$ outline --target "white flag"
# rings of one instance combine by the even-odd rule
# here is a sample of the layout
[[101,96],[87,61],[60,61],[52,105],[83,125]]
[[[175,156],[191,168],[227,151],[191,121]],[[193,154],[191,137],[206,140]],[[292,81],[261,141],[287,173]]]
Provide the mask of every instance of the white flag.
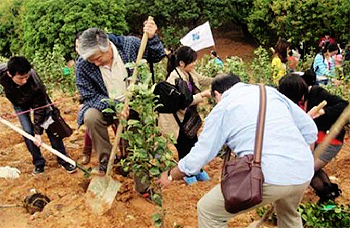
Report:
[[207,21],[207,22],[199,26],[192,30],[184,37],[179,41],[183,44],[183,45],[191,47],[194,51],[197,51],[215,45],[214,41],[210,27],[209,21]]

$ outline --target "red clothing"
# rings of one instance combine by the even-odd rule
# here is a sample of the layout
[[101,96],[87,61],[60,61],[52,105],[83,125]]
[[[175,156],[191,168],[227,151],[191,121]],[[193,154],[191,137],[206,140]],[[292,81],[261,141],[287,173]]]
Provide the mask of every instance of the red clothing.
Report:
[[289,69],[294,70],[295,70],[296,66],[297,68],[298,63],[298,59],[294,56],[289,56],[288,59],[288,65]]
[[330,37],[327,39],[324,37],[322,37],[319,42],[319,47],[322,47],[325,43],[330,42],[328,43],[333,43],[336,41],[334,39]]
[[[317,144],[320,144],[324,139],[326,137],[326,133],[322,131],[319,131],[318,134]],[[335,138],[333,138],[330,142],[330,144],[335,145],[342,145],[343,143],[343,142]]]

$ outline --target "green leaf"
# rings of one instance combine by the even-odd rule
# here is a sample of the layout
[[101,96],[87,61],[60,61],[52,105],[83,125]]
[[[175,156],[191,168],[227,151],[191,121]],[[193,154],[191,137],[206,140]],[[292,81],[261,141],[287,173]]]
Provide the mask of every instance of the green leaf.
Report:
[[129,62],[125,64],[126,69],[127,68],[134,69],[136,65],[134,62]]
[[160,220],[161,219],[161,215],[159,213],[155,213],[152,215],[152,219],[155,221]]
[[162,220],[158,220],[154,222],[154,225],[157,227],[161,227],[162,225]]
[[161,206],[162,206],[162,197],[158,194],[156,193],[152,195],[152,200],[156,205]]
[[334,211],[336,213],[341,213],[342,211],[342,209],[340,208],[335,208]]
[[322,209],[326,211],[332,210],[337,207],[336,206],[336,205],[324,205]]
[[139,123],[140,121],[139,120],[129,119],[127,123],[129,124],[127,125],[135,125]]
[[113,114],[116,112],[114,110],[110,108],[105,108],[107,109],[102,110],[102,113],[108,113]]
[[156,176],[160,175],[160,171],[158,167],[152,167],[149,171],[150,175],[152,176]]

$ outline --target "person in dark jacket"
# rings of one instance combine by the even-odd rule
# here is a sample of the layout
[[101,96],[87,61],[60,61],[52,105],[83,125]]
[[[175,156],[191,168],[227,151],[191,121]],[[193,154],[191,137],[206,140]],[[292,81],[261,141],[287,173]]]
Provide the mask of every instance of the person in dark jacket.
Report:
[[[278,90],[283,94],[296,103],[308,113],[314,120],[318,129],[318,137],[315,146],[319,145],[324,139],[331,127],[336,121],[347,106],[348,102],[337,96],[330,93],[322,87],[313,84],[314,80],[307,80],[308,77],[303,78],[295,74],[291,74],[284,77],[280,80]],[[345,129],[342,129],[336,137],[332,139],[330,143],[327,147],[314,162],[315,175],[314,178],[320,175],[325,176],[326,174],[321,169],[327,164],[338,154],[342,147],[345,133]],[[316,114],[313,108],[322,102],[324,99],[328,104]],[[330,195],[330,199],[335,198],[334,196],[340,196],[336,187],[335,193]],[[323,194],[315,189],[319,196]],[[321,201],[327,201],[327,199],[321,199]],[[313,181],[311,183],[312,186]]]
[[[107,127],[113,123],[113,115],[102,113],[104,109],[109,108],[109,104],[101,99],[106,98],[114,99],[117,102],[124,102],[128,82],[127,78],[131,76],[131,72],[125,66],[126,63],[136,61],[138,51],[141,42],[139,38],[131,36],[118,36],[111,34],[105,34],[101,29],[95,28],[89,28],[83,32],[79,39],[78,49],[80,56],[76,65],[76,84],[80,95],[84,101],[83,106],[78,115],[78,125],[85,124],[91,137],[93,148],[99,156],[99,167],[94,170],[97,174],[104,175],[107,167],[109,157],[112,147],[109,138]],[[156,34],[157,27],[153,21],[149,21],[145,23],[144,30],[148,35],[148,43],[143,57],[149,62],[159,62],[164,55],[164,49]],[[121,113],[126,117],[129,113]]]
[[[26,138],[24,138],[27,147],[33,158],[34,169],[33,174],[44,173],[45,160],[42,156],[39,148],[42,142],[41,136],[44,129],[41,125],[45,122],[51,108],[45,107],[48,103],[46,89],[26,58],[21,56],[15,56],[10,58],[7,64],[2,64],[0,67],[0,83],[4,88],[5,95],[11,102],[18,117],[24,131],[34,136],[37,141],[34,142]],[[62,139],[56,138],[53,134],[46,130],[46,132],[53,148],[67,156]],[[57,163],[63,167],[67,172],[72,173],[76,171],[76,167],[57,157]],[[29,109],[34,109],[34,122],[31,121]]]

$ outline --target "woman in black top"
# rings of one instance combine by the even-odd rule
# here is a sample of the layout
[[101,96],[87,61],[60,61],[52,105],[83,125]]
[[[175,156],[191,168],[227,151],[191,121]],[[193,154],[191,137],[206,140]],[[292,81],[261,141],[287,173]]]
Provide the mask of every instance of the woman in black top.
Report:
[[[336,121],[348,104],[348,102],[339,97],[332,94],[320,86],[312,85],[313,80],[305,80],[298,75],[291,74],[282,78],[279,83],[278,90],[296,103],[308,113],[314,120],[318,129],[318,138],[315,147],[322,142],[331,127]],[[338,154],[342,147],[345,133],[343,128],[336,137],[332,139],[330,143],[315,161],[314,167],[315,171],[315,175],[311,183],[313,187],[315,176],[322,177],[322,179],[329,183],[330,186],[335,186],[335,192],[331,192],[329,196],[325,196],[325,194],[316,190],[316,194],[320,196],[322,201],[326,201],[326,199],[332,199],[339,195],[337,184],[330,183],[327,174],[321,169],[327,164]],[[325,100],[328,104],[317,113],[314,113],[313,108]],[[305,83],[309,81],[309,84]]]

